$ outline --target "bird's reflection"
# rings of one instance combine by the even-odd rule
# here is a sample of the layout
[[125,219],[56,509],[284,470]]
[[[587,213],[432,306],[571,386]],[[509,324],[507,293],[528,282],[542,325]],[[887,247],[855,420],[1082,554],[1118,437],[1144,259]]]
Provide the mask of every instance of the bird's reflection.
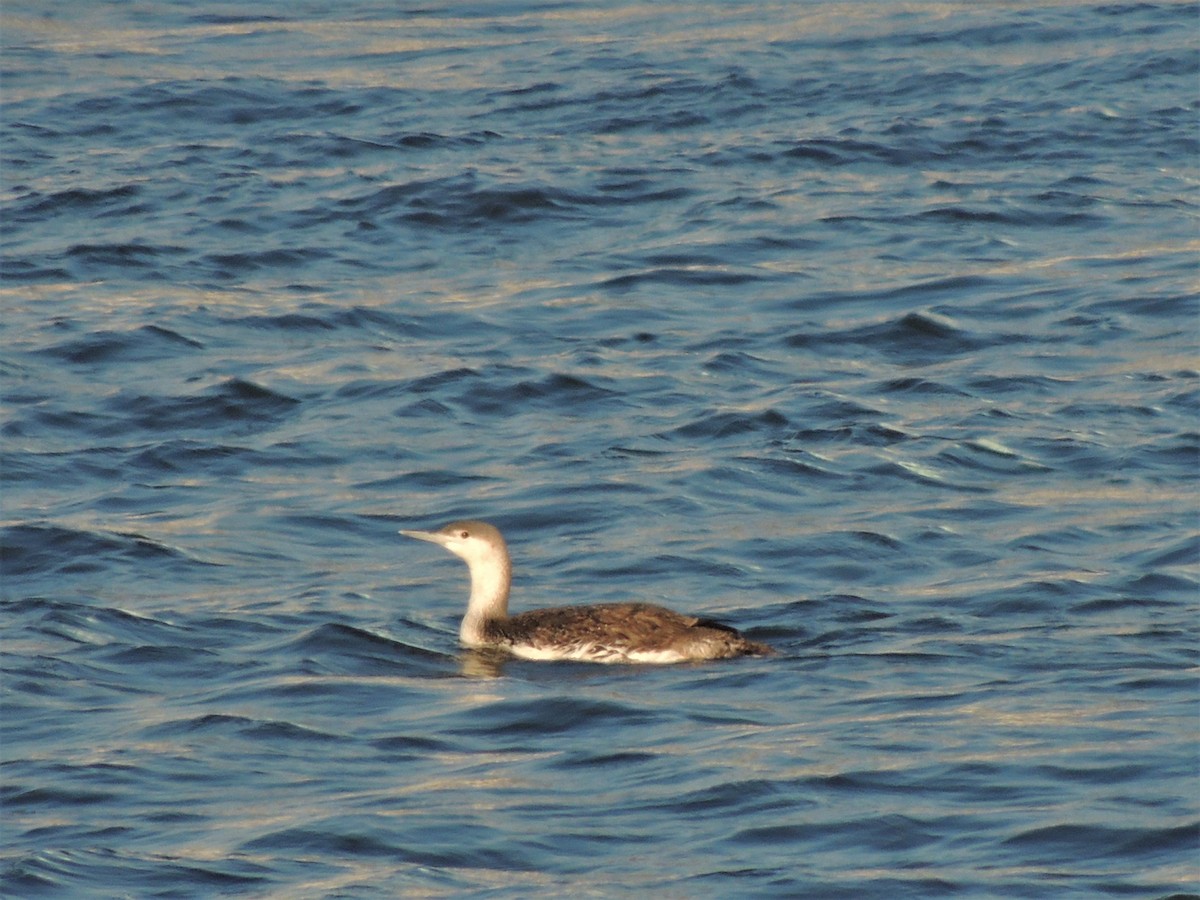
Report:
[[494,648],[467,648],[460,654],[460,671],[463,676],[475,678],[483,677],[488,678],[501,677],[504,673],[504,666],[513,659],[508,652]]

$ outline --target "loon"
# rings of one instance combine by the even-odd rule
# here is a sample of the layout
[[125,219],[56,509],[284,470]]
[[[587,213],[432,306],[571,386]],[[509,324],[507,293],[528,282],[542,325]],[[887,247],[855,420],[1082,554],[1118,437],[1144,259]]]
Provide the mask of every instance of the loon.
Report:
[[470,569],[471,589],[467,611],[460,626],[460,642],[471,648],[499,648],[524,659],[663,664],[774,653],[771,647],[748,640],[730,626],[645,603],[617,603],[538,609],[511,616],[507,615],[512,567],[507,545],[500,531],[489,523],[469,520],[452,522],[435,531],[400,530],[406,536],[438,544],[463,559]]

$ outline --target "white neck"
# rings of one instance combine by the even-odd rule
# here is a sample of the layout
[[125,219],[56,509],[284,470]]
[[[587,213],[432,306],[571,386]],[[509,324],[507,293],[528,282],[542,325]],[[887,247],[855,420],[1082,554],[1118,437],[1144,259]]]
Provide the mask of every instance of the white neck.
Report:
[[506,619],[511,578],[511,563],[507,553],[501,550],[495,553],[467,559],[470,572],[471,588],[467,611],[460,626],[460,640],[469,647],[483,644],[483,626],[486,621]]

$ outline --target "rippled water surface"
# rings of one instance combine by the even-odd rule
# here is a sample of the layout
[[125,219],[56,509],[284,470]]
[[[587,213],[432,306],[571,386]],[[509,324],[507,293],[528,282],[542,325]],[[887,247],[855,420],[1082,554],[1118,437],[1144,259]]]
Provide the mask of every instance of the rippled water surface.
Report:
[[[1193,3],[389,4],[13,3],[3,20],[3,686],[0,890],[7,896],[1159,897],[1200,891],[1198,620],[1197,8]],[[514,607],[638,598],[721,619],[778,648],[776,657],[663,667],[535,663],[465,653],[456,643],[467,578],[458,559],[395,534],[469,515],[501,525],[517,560]]]

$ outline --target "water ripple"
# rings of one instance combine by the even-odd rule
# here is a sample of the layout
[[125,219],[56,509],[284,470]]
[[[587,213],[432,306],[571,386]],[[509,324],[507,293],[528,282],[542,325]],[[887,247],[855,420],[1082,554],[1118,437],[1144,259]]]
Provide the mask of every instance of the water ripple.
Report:
[[[4,729],[0,893],[13,896],[1026,896],[1195,895],[1198,536],[1195,185],[1194,9],[1184,2],[1042,7],[776,4],[443,5],[397,11],[356,3],[254,11],[135,3],[6,10],[0,393],[0,659]],[[537,663],[457,645],[469,580],[461,562],[396,534],[462,517],[491,518],[504,528],[514,557],[513,610],[590,601],[644,600],[723,620],[774,646],[773,658],[661,667]]]

